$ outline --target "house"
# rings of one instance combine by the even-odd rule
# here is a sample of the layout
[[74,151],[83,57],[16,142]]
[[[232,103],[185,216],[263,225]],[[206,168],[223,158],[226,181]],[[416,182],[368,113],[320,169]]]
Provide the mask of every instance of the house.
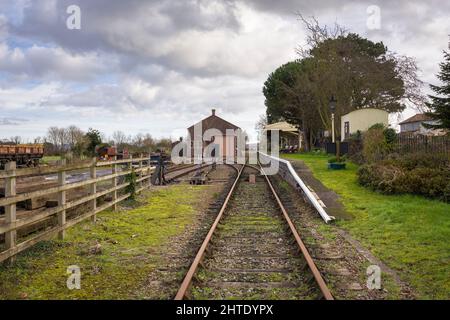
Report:
[[399,123],[400,127],[400,132],[403,133],[411,133],[428,134],[433,132],[435,130],[431,129],[425,128],[423,124],[435,124],[436,122],[437,121],[431,119],[430,117],[425,114],[417,114]]
[[[194,155],[193,149],[194,145],[195,134],[201,134],[194,132],[194,127],[197,125],[201,125],[201,132],[202,154],[207,147],[214,142],[214,149],[210,155],[214,157],[235,157],[237,154],[237,139],[236,135],[229,135],[226,130],[233,130],[233,132],[241,128],[221,118],[216,115],[216,110],[212,109],[211,115],[198,123],[189,127],[188,131],[191,141],[191,147],[192,151],[190,155]],[[214,131],[211,137],[205,137],[205,133],[208,129],[210,132]],[[215,150],[219,150],[219,154],[215,154]]]
[[388,120],[389,114],[385,111],[380,109],[372,108],[365,108],[363,109],[359,109],[346,114],[341,117],[341,140],[343,141],[358,131],[362,132],[368,130],[372,126],[379,123],[383,124],[387,127],[389,123]]
[[285,121],[281,121],[276,123],[268,124],[263,128],[263,134],[269,133],[276,130],[279,131],[280,145],[280,150],[285,152],[290,151],[297,151],[301,149],[302,143],[302,135],[299,129]]

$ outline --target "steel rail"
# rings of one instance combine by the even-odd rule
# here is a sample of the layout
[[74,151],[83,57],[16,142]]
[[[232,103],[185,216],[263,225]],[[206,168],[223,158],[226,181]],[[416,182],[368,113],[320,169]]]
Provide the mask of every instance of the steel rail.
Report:
[[[194,259],[175,297],[175,300],[181,300],[185,298],[199,265],[200,265],[206,251],[208,245],[227,207],[229,201],[241,176],[244,169],[247,165],[243,165],[238,172],[238,174],[215,220]],[[258,168],[255,166],[248,166],[260,172],[265,178],[272,192],[295,239],[299,247],[301,253],[304,257],[310,270],[312,273],[315,280],[318,285],[323,296],[327,300],[334,300],[334,299],[323,278],[302,240],[295,227],[286,210],[268,177],[261,166]]]
[[[183,172],[179,173],[169,177],[166,177],[166,181],[169,182],[173,181],[173,180],[188,174],[193,172],[197,170],[202,170],[208,167],[208,166],[212,166],[209,164],[205,164],[207,165],[203,165],[199,168],[195,165],[191,168],[192,167],[187,167],[180,169],[167,172],[164,174],[169,174],[179,172],[177,171],[181,171]],[[190,170],[184,171],[181,170],[185,170],[188,169]]]
[[309,201],[317,211],[324,221],[327,223],[335,219],[335,217],[328,215],[328,214],[321,205],[306,185],[296,172],[289,161],[282,159],[266,154],[262,152],[258,152],[259,154],[269,158],[270,159],[280,162],[286,165],[290,173],[296,182],[308,199]]
[[265,173],[263,168],[260,165],[260,171],[264,176],[282,212],[285,219],[288,224],[291,231],[299,247],[301,252],[305,259],[314,277],[316,282],[319,286],[324,298],[327,300],[334,300],[334,299],[323,278],[302,240],[295,226],[289,216],[286,210],[273,186],[268,177]]
[[194,276],[203,258],[205,252],[214,232],[216,229],[223,215],[229,201],[245,167],[245,165],[243,165],[238,172],[237,176],[232,186],[229,191],[225,200],[213,224],[205,238],[190,267],[176,295],[174,300],[181,300],[185,297]]

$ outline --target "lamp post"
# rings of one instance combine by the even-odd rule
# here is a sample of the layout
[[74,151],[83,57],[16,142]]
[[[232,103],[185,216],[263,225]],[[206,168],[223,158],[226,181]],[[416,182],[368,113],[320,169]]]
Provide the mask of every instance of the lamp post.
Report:
[[335,143],[335,126],[334,121],[335,117],[335,113],[337,101],[334,96],[333,94],[329,102],[329,107],[331,112],[332,130],[332,143]]
[[336,109],[337,101],[334,96],[335,95],[332,95],[329,102],[330,112],[331,110],[332,129],[332,142],[335,143],[336,143],[336,154],[337,160],[339,163],[340,159],[340,141],[336,141],[335,138],[335,127],[334,123],[335,113]]

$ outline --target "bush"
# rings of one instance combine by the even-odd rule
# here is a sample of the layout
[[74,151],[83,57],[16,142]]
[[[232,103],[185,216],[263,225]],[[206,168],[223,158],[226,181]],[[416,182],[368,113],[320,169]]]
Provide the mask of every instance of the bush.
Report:
[[129,174],[125,176],[125,181],[129,183],[129,185],[125,188],[125,192],[130,193],[130,195],[129,199],[134,200],[136,199],[137,183],[137,176],[134,170],[134,169],[131,170],[133,171]]
[[404,155],[395,154],[391,154],[386,160],[391,163],[406,169],[411,170],[418,167],[433,168],[445,168],[449,166],[449,159],[447,155],[440,154],[434,153],[409,153]]
[[374,124],[363,136],[363,149],[362,153],[364,158],[367,162],[373,162],[378,161],[387,157],[387,155],[393,151],[394,145],[396,138],[397,134],[394,129],[385,127],[383,124]]
[[333,157],[328,159],[328,163],[345,163],[347,158],[346,155],[342,155],[344,156],[340,156],[339,162],[337,158],[338,157]]
[[415,194],[450,202],[450,169],[441,158],[431,155],[409,155],[402,158],[396,159],[391,159],[361,166],[358,171],[358,182],[362,185],[385,194],[397,194],[408,193]]
[[359,164],[363,164],[364,162],[364,157],[362,153],[363,147],[362,135],[361,131],[358,130],[356,133],[352,134],[345,140],[348,144],[348,158],[353,162]]

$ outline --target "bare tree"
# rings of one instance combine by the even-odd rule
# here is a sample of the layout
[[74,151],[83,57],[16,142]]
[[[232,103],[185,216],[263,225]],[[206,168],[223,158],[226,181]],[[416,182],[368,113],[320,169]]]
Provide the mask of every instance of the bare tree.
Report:
[[68,134],[67,129],[63,128],[58,128],[57,136],[59,149],[62,151],[66,151],[70,146],[68,144]]
[[78,143],[78,145],[81,144],[84,138],[84,132],[79,128],[73,125],[71,126],[69,126],[66,130],[67,137],[67,141],[71,149],[73,149]]
[[112,136],[112,138],[114,142],[117,147],[122,148],[127,142],[127,137],[124,132],[120,131],[115,131]]
[[148,151],[146,152],[153,150],[155,146],[155,141],[151,135],[147,133],[144,137],[143,143],[144,151]]
[[267,115],[265,114],[259,116],[259,120],[256,122],[255,126],[255,130],[260,131],[265,127],[268,123]]
[[339,37],[344,36],[349,32],[346,28],[340,25],[336,22],[332,27],[325,25],[321,26],[317,18],[313,16],[309,18],[305,18],[300,12],[297,13],[298,19],[304,26],[307,32],[306,46],[299,46],[296,50],[300,57],[305,58],[310,57],[310,49],[317,47],[321,43],[328,39],[336,39]]
[[142,133],[139,133],[135,135],[135,136],[132,140],[132,144],[139,149],[141,149],[143,146],[144,137]]
[[16,144],[20,144],[22,140],[23,139],[19,136],[12,136],[11,138],[10,136],[10,141]]
[[56,147],[58,147],[58,136],[59,128],[54,126],[49,128],[48,129],[47,134],[47,138],[48,142],[52,144]]

